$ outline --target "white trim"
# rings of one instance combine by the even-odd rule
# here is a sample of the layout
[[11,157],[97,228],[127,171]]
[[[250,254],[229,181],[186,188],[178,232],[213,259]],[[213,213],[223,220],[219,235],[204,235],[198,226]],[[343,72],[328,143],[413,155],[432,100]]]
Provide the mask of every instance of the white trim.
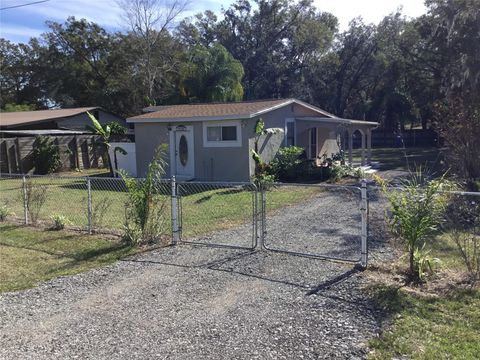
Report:
[[338,123],[342,124],[361,125],[371,126],[374,127],[379,125],[379,123],[377,122],[358,120],[339,118],[334,118],[312,117],[296,117],[297,122],[298,121],[316,121],[322,123]]
[[[176,130],[176,126],[172,126],[169,130],[169,152],[170,162],[169,167],[170,173],[170,177],[175,175],[178,180],[183,181],[190,180],[195,177],[195,166],[194,143],[194,129],[193,125],[184,126],[185,130]],[[176,153],[177,149],[177,139],[176,134],[178,132],[191,134],[190,140],[192,141],[188,143],[189,149],[189,158],[191,162],[191,167],[192,173],[187,175],[179,174],[177,172],[177,158]]]
[[169,166],[170,176],[171,177],[176,174],[175,173],[176,166],[175,157],[175,150],[176,146],[175,141],[175,132],[173,127],[169,127],[168,131],[169,131],[169,153],[170,162]]
[[[203,147],[242,147],[242,132],[241,121],[237,120],[235,121],[225,121],[203,122],[202,126],[203,128]],[[236,127],[237,139],[234,141],[207,141],[207,128],[210,127],[217,127],[234,126]]]
[[289,123],[293,123],[294,125],[294,134],[293,136],[294,140],[294,144],[292,145],[296,146],[297,144],[297,136],[296,131],[297,129],[296,122],[295,118],[285,118],[284,131],[284,146],[288,146],[287,142],[288,132],[287,124]]

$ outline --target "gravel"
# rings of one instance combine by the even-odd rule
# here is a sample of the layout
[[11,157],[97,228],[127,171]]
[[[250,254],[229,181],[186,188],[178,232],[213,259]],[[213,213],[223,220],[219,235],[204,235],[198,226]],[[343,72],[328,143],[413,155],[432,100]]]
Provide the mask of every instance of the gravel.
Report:
[[[73,276],[57,278],[33,289],[3,294],[0,299],[0,358],[5,359],[151,359],[288,359],[339,358],[358,359],[366,357],[366,341],[378,333],[383,315],[362,289],[368,282],[352,265],[296,256],[283,253],[222,248],[198,245],[180,245],[144,253],[109,266]],[[352,207],[358,200],[352,199],[351,205],[337,194],[323,193],[299,205],[295,205],[269,215],[268,240],[270,245],[283,250],[299,250],[325,254],[341,254],[351,258],[358,255],[359,214]],[[195,240],[214,243],[221,241],[232,244],[240,243],[236,236],[250,237],[251,226],[244,226]],[[378,259],[388,252],[377,237],[373,250]]]

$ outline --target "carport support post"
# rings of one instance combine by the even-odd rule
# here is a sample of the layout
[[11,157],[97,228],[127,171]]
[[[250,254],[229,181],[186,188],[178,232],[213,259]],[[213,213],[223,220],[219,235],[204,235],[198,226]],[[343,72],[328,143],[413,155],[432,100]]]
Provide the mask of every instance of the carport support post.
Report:
[[171,206],[172,228],[172,245],[176,245],[178,243],[179,239],[178,213],[177,190],[177,186],[175,177],[173,174],[171,181],[172,194],[171,197]]
[[22,180],[23,194],[24,212],[24,221],[25,225],[28,225],[28,201],[27,196],[26,181],[26,177],[24,176],[23,175]]
[[91,182],[90,178],[87,178],[87,204],[88,224],[88,234],[92,234],[92,211],[91,186]]
[[363,179],[361,185],[361,203],[360,207],[361,215],[361,266],[365,269],[367,266],[368,258],[367,235],[368,208],[367,189],[367,183],[365,179]]

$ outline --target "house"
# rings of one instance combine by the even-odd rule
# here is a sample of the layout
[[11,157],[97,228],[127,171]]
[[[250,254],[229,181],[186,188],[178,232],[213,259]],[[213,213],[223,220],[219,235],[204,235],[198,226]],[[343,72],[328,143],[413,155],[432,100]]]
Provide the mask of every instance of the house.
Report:
[[91,125],[91,121],[87,115],[87,111],[93,115],[103,124],[114,121],[126,127],[126,121],[122,118],[98,107],[82,107],[80,108],[57,109],[51,110],[41,110],[13,112],[0,112],[0,129],[8,131],[33,130],[51,130],[55,129],[64,130],[85,130],[87,125]]
[[[277,99],[273,100],[224,103],[194,104],[150,107],[145,109],[145,113],[134,117],[128,118],[126,122],[135,124],[137,175],[143,177],[157,145],[164,143],[169,145],[169,163],[167,171],[168,176],[174,175],[181,180],[224,181],[249,181],[254,174],[255,165],[250,152],[255,147],[255,127],[258,119],[262,118],[265,124],[265,129],[275,129],[259,139],[258,148],[261,158],[267,162],[272,160],[281,146],[295,145],[305,148],[308,158],[315,159],[325,154],[328,156],[339,151],[339,136],[347,133],[349,149],[352,150],[352,136],[355,131],[360,131],[362,138],[362,163],[370,160],[371,129],[379,123],[340,118],[310,104],[294,99]],[[351,150],[348,161],[352,162]]]

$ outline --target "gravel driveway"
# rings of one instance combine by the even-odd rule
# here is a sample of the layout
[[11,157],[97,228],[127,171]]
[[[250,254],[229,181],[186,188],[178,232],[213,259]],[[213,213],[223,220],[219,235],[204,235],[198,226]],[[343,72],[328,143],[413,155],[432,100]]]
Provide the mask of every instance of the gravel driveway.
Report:
[[[349,265],[271,252],[182,245],[141,254],[111,266],[77,275],[55,279],[34,289],[3,294],[0,300],[0,359],[63,359],[67,358],[98,359],[238,359],[364,358],[366,341],[378,332],[382,315],[361,289],[367,281]],[[283,233],[294,233],[285,221],[285,211],[269,215],[273,227],[269,231],[271,241],[279,246],[292,246],[284,243]],[[250,233],[240,228],[211,235],[210,240]],[[293,216],[301,208],[308,213],[308,209],[319,211],[313,205],[318,199],[312,200],[290,208]],[[349,238],[350,231],[348,226],[341,231],[342,242]],[[304,229],[305,239],[310,239],[311,227]],[[302,229],[299,223],[301,216],[295,219],[295,229]],[[280,232],[275,236],[275,221]],[[339,206],[336,215],[344,211]]]

